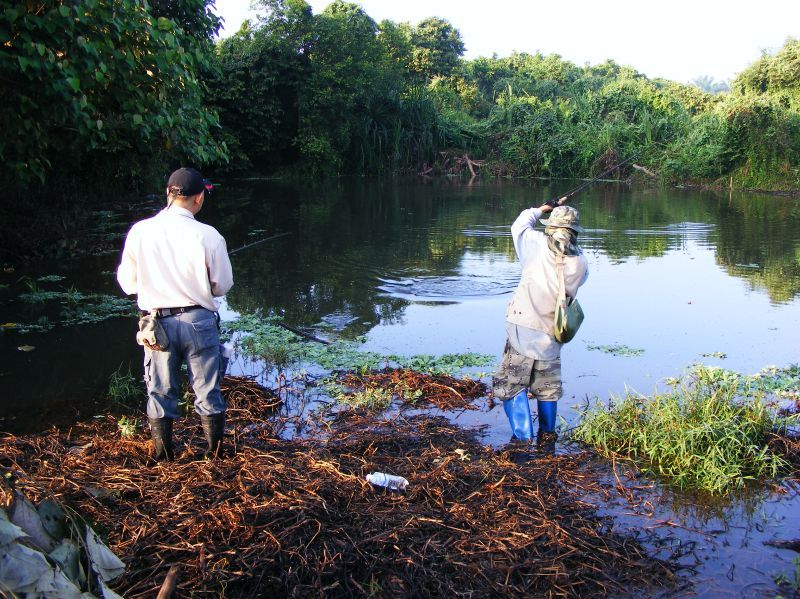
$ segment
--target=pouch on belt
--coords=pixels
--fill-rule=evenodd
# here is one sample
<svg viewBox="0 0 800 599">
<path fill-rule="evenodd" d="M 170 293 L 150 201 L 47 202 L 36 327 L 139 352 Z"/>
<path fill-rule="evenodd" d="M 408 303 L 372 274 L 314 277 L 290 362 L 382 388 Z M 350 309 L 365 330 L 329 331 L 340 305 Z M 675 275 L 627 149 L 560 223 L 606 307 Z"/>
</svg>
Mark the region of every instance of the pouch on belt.
<svg viewBox="0 0 800 599">
<path fill-rule="evenodd" d="M 169 339 L 162 325 L 157 317 L 151 313 L 146 313 L 139 318 L 139 330 L 136 335 L 136 340 L 139 345 L 147 346 L 154 351 L 163 351 L 167 349 L 169 345 Z"/>
</svg>

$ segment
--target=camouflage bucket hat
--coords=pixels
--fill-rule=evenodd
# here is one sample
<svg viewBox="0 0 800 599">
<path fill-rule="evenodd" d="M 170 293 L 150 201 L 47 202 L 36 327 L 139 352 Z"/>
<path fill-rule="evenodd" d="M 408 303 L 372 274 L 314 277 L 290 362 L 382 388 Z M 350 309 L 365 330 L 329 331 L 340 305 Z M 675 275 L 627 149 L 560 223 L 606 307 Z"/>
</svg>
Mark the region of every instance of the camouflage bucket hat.
<svg viewBox="0 0 800 599">
<path fill-rule="evenodd" d="M 547 227 L 569 228 L 577 233 L 581 233 L 585 230 L 579 225 L 579 213 L 575 208 L 568 206 L 557 206 L 551 211 L 549 219 L 539 221 Z"/>
</svg>

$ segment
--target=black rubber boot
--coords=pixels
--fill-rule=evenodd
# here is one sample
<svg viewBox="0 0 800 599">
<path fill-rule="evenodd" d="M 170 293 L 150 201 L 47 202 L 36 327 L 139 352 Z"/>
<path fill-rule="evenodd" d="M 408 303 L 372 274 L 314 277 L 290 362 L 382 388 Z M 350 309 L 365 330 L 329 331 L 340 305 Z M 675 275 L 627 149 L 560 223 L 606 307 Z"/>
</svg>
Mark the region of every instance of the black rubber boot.
<svg viewBox="0 0 800 599">
<path fill-rule="evenodd" d="M 172 461 L 174 458 L 174 454 L 172 442 L 172 428 L 173 420 L 170 418 L 161 418 L 159 419 L 149 418 L 149 422 L 154 448 L 153 459 L 157 461 Z"/>
<path fill-rule="evenodd" d="M 225 412 L 207 416 L 201 414 L 201 421 L 206 441 L 208 446 L 204 455 L 205 459 L 224 458 L 222 443 L 225 425 Z"/>
</svg>

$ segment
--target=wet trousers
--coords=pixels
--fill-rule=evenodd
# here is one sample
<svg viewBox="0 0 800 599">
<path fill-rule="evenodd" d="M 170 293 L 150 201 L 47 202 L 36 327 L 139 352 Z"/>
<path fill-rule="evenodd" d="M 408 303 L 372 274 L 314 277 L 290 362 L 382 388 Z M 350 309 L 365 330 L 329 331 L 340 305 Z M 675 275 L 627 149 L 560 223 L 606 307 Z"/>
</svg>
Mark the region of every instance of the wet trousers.
<svg viewBox="0 0 800 599">
<path fill-rule="evenodd" d="M 516 351 L 510 343 L 506 342 L 500 366 L 493 379 L 494 397 L 500 400 L 505 400 L 513 398 L 524 388 L 528 388 L 531 396 L 540 401 L 558 401 L 562 393 L 561 366 L 560 357 L 549 361 L 537 360 L 527 357 Z"/>
</svg>

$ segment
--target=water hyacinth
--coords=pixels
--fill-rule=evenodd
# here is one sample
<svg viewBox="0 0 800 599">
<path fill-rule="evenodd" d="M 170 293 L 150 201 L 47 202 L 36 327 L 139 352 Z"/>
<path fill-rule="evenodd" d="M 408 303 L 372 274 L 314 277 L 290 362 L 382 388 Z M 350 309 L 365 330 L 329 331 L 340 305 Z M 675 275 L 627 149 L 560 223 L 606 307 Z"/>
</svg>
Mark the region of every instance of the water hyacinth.
<svg viewBox="0 0 800 599">
<path fill-rule="evenodd" d="M 786 430 L 795 417 L 782 418 L 765 401 L 766 395 L 763 377 L 748 377 L 719 368 L 696 366 L 684 377 L 670 381 L 671 391 L 645 396 L 630 392 L 621 398 L 615 399 L 606 407 L 599 405 L 589 406 L 585 409 L 573 434 L 575 439 L 592 446 L 604 456 L 628 458 L 645 470 L 682 489 L 694 489 L 714 494 L 722 494 L 746 487 L 749 481 L 776 477 L 785 472 L 788 465 L 784 458 L 769 449 L 768 442 L 772 434 Z"/>
</svg>

